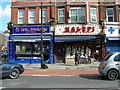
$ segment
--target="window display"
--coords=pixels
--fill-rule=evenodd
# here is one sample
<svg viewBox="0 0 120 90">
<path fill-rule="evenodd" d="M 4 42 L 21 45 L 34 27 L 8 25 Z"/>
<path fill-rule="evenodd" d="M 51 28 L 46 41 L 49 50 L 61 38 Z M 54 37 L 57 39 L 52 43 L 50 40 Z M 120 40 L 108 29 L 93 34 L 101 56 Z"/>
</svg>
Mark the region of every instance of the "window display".
<svg viewBox="0 0 120 90">
<path fill-rule="evenodd" d="M 25 59 L 29 59 L 27 58 L 31 59 L 33 58 L 34 59 L 40 59 L 41 55 L 41 47 L 40 43 L 16 43 L 15 46 L 15 54 L 17 59 L 22 59 L 20 58 Z M 47 53 L 49 56 L 49 45 L 48 44 L 44 44 L 44 53 Z"/>
</svg>

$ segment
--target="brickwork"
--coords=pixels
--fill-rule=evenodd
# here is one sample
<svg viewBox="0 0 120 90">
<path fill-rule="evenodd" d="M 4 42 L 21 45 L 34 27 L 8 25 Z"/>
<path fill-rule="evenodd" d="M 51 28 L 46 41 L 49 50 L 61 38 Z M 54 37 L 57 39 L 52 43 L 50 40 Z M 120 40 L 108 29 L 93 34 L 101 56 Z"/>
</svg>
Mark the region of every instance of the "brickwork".
<svg viewBox="0 0 120 90">
<path fill-rule="evenodd" d="M 114 12 L 115 16 L 114 15 L 115 19 L 115 22 L 118 22 L 119 18 L 119 15 L 118 10 L 120 7 L 120 6 L 117 5 L 115 6 L 110 5 L 112 6 L 107 5 L 109 6 L 103 6 L 104 3 L 107 4 L 113 4 L 113 2 L 100 2 L 101 3 L 94 2 L 89 2 L 88 11 L 88 17 L 89 17 L 87 21 L 90 22 L 91 22 L 90 17 L 91 17 L 90 14 L 90 8 L 97 8 L 97 21 L 101 21 L 106 18 L 106 8 L 114 8 Z M 18 10 L 21 9 L 25 9 L 25 23 L 28 23 L 28 10 L 33 8 L 36 9 L 36 23 L 39 23 L 39 12 L 40 6 L 36 6 L 37 5 L 41 5 L 41 2 L 14 2 L 13 1 L 12 6 L 25 6 L 27 7 L 12 8 L 12 21 L 15 23 L 19 22 L 17 21 L 18 15 Z M 54 5 L 55 3 L 53 2 L 51 2 L 52 5 L 53 3 L 53 6 L 51 6 L 51 10 L 50 11 L 50 2 L 43 2 L 43 5 L 46 5 L 44 4 L 48 5 L 47 7 L 45 6 L 42 8 L 47 8 L 47 19 L 48 23 L 50 21 L 50 17 L 55 17 L 55 12 L 56 14 L 56 19 L 58 22 L 58 9 L 61 8 L 65 8 L 65 21 L 67 24 L 69 17 L 69 13 L 70 7 L 84 7 L 86 8 L 85 2 L 83 5 L 70 5 L 68 4 L 67 6 L 56 6 L 56 10 L 55 11 Z M 56 1 L 56 5 L 60 5 L 64 4 L 66 5 L 66 3 L 64 2 L 57 2 Z M 73 4 L 79 4 L 78 2 L 76 3 L 76 2 Z M 31 7 L 29 6 L 28 8 L 27 5 L 31 5 Z M 95 4 L 97 5 L 92 5 Z M 87 11 L 86 14 L 87 16 Z M 32 6 L 33 4 L 34 6 Z M 101 4 L 101 7 L 100 5 Z"/>
</svg>

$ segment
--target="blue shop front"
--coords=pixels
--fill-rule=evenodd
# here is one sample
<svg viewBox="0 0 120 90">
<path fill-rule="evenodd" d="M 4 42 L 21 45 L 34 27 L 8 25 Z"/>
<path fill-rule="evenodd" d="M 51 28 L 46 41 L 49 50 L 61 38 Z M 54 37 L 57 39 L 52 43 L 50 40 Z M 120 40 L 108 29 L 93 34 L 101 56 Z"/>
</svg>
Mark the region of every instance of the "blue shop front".
<svg viewBox="0 0 120 90">
<path fill-rule="evenodd" d="M 107 26 L 106 31 L 106 38 L 107 36 L 106 41 L 106 55 L 108 51 L 109 48 L 111 52 L 120 52 L 120 29 L 118 23 L 115 23 L 111 25 L 105 25 Z"/>
<path fill-rule="evenodd" d="M 9 36 L 9 40 L 8 45 L 9 49 L 8 56 L 8 61 L 9 63 L 13 63 L 30 64 L 37 64 L 41 63 L 41 51 L 42 51 L 41 44 L 41 26 L 25 26 L 21 27 L 20 25 L 20 27 L 16 26 L 18 27 L 13 27 L 12 32 L 13 30 L 13 34 Z M 42 26 L 43 34 L 42 41 L 43 39 L 43 47 L 44 47 L 43 51 L 44 51 L 43 53 L 48 55 L 48 60 L 42 60 L 45 64 L 46 63 L 52 64 L 53 62 L 53 36 L 51 32 L 50 31 L 50 26 Z"/>
</svg>

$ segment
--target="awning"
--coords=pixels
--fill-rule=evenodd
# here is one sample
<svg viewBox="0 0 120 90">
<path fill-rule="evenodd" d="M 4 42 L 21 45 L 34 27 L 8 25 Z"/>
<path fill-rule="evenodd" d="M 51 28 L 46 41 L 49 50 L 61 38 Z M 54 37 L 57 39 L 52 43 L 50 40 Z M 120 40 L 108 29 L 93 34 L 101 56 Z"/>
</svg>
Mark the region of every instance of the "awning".
<svg viewBox="0 0 120 90">
<path fill-rule="evenodd" d="M 109 37 L 108 40 L 120 40 L 120 37 Z"/>
<path fill-rule="evenodd" d="M 15 36 L 11 37 L 12 41 L 17 42 L 40 42 L 41 41 L 41 37 L 39 36 Z M 46 41 L 50 41 L 50 37 L 48 36 L 43 36 L 43 40 Z"/>
<path fill-rule="evenodd" d="M 91 40 L 96 39 L 96 36 L 55 36 L 55 42 L 69 42 L 80 41 Z"/>
</svg>

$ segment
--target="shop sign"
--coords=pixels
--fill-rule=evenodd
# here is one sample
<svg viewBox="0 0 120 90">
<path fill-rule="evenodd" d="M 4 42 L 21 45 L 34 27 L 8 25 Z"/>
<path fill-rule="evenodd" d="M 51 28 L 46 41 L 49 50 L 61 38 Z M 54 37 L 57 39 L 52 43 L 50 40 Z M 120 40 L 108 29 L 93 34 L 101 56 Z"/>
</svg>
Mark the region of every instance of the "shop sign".
<svg viewBox="0 0 120 90">
<path fill-rule="evenodd" d="M 120 36 L 119 29 L 120 29 L 119 26 L 115 25 L 117 26 L 112 26 L 112 27 L 109 25 L 108 25 L 105 30 L 106 37 L 119 37 Z"/>
<path fill-rule="evenodd" d="M 83 25 L 85 26 L 79 25 L 57 25 L 55 28 L 55 35 L 96 35 L 100 33 L 101 31 L 101 29 L 99 29 L 98 25 Z"/>
<path fill-rule="evenodd" d="M 33 33 L 41 33 L 41 26 L 28 26 L 24 27 L 13 27 L 13 33 L 16 34 L 27 34 L 30 33 L 28 34 Z M 50 33 L 50 26 L 42 26 L 42 29 L 43 33 Z"/>
</svg>

